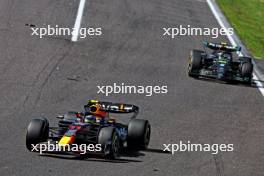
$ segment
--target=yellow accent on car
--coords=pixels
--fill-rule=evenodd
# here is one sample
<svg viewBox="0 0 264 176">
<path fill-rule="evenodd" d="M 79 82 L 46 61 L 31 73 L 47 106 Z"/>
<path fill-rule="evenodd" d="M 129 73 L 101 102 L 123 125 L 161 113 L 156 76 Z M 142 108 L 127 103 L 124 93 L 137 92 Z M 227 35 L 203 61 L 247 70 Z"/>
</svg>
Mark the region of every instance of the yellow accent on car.
<svg viewBox="0 0 264 176">
<path fill-rule="evenodd" d="M 96 100 L 89 100 L 88 103 L 98 103 L 100 101 Z"/>
<path fill-rule="evenodd" d="M 63 136 L 60 140 L 58 144 L 61 145 L 71 144 L 72 140 L 72 137 L 67 136 Z"/>
<path fill-rule="evenodd" d="M 120 110 L 124 110 L 124 104 L 121 104 L 120 106 Z"/>
</svg>

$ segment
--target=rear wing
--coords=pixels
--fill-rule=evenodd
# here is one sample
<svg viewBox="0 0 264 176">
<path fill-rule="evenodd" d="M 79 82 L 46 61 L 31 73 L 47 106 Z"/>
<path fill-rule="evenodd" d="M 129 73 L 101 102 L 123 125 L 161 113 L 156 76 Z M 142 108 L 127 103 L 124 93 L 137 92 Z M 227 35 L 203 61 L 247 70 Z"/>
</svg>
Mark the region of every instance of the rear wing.
<svg viewBox="0 0 264 176">
<path fill-rule="evenodd" d="M 241 51 L 241 47 L 240 46 L 236 46 L 228 45 L 225 43 L 219 43 L 221 44 L 215 43 L 203 42 L 204 46 L 213 50 L 219 50 L 229 52 L 236 52 Z"/>
<path fill-rule="evenodd" d="M 90 111 L 90 107 L 94 105 L 99 105 L 100 110 L 103 111 L 111 113 L 133 113 L 137 114 L 139 111 L 139 107 L 135 105 L 129 104 L 118 103 L 106 102 L 97 101 L 93 101 L 93 103 L 88 103 L 88 104 L 84 106 L 85 111 L 88 112 Z"/>
</svg>

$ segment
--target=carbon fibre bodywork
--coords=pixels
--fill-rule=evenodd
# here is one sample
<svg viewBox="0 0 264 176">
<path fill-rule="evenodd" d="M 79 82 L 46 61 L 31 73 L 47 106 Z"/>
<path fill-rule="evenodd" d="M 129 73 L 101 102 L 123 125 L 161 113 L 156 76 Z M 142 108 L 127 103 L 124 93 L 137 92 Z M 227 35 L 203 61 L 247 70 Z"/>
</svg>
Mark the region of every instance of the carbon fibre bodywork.
<svg viewBox="0 0 264 176">
<path fill-rule="evenodd" d="M 240 47 L 236 47 L 225 44 L 216 44 L 212 43 L 204 42 L 204 46 L 206 46 L 214 51 L 209 54 L 205 51 L 196 50 L 192 50 L 190 55 L 188 69 L 189 76 L 198 78 L 200 77 L 216 79 L 228 82 L 233 82 L 233 81 L 245 83 L 250 84 L 252 78 L 253 66 L 251 62 L 251 58 L 245 57 L 234 60 L 232 52 L 236 52 L 240 51 Z"/>
</svg>

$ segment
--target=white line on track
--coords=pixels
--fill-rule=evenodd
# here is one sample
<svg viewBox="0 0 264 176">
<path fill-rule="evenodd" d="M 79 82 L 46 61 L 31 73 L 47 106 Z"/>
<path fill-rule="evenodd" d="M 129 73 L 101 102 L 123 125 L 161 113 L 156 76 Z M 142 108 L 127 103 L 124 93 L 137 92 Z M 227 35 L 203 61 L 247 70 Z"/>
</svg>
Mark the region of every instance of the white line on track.
<svg viewBox="0 0 264 176">
<path fill-rule="evenodd" d="M 222 28 L 227 28 L 223 21 L 223 19 L 219 16 L 221 16 L 218 11 L 217 11 L 215 6 L 213 2 L 211 1 L 213 0 L 207 0 L 207 2 L 210 8 L 213 13 L 219 24 Z M 257 80 L 260 80 L 258 76 L 257 75 L 258 72 L 255 70 L 254 69 L 253 77 L 254 81 L 256 84 L 261 94 L 264 96 L 264 88 L 263 84 L 259 81 Z M 235 40 L 232 35 L 227 35 L 228 38 L 232 45 L 236 45 L 237 47 L 237 42 L 236 44 Z M 242 51 L 241 53 L 240 51 L 239 56 L 243 56 Z"/>
<path fill-rule="evenodd" d="M 72 35 L 71 41 L 74 42 L 76 42 L 78 40 L 79 32 L 81 24 L 83 13 L 85 5 L 86 0 L 80 0 L 80 3 L 79 4 L 77 16 L 75 22 L 74 29 Z"/>
</svg>

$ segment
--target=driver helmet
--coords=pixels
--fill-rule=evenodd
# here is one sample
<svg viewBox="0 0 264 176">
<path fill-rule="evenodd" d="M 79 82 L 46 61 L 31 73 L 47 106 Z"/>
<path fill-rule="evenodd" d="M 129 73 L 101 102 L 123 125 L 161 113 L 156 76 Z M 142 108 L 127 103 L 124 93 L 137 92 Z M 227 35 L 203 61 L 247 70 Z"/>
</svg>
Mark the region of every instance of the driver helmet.
<svg viewBox="0 0 264 176">
<path fill-rule="evenodd" d="M 107 115 L 109 114 L 101 109 L 101 104 L 100 106 L 99 101 L 95 100 L 89 100 L 87 106 L 88 108 L 87 109 L 90 114 L 101 117 L 102 118 L 109 116 Z"/>
</svg>

